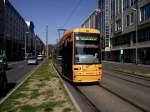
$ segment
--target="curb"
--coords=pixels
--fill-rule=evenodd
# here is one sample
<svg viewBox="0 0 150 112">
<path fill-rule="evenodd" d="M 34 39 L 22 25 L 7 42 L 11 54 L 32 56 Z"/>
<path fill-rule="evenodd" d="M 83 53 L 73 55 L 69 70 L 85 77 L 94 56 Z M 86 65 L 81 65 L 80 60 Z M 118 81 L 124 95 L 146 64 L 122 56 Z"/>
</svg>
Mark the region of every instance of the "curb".
<svg viewBox="0 0 150 112">
<path fill-rule="evenodd" d="M 0 101 L 0 105 L 6 101 L 8 99 L 6 98 L 10 98 L 8 97 L 15 92 L 28 78 L 36 71 L 43 62 L 41 63 L 35 68 L 30 72 L 25 75 L 27 77 L 23 77 L 25 78 L 12 90 Z"/>
<path fill-rule="evenodd" d="M 82 112 L 81 108 L 80 107 L 76 101 L 71 93 L 68 88 L 59 74 L 55 68 L 53 64 L 51 64 L 53 68 L 53 69 L 57 75 L 60 79 L 65 89 L 71 100 L 73 104 L 77 110 L 78 112 Z"/>
</svg>

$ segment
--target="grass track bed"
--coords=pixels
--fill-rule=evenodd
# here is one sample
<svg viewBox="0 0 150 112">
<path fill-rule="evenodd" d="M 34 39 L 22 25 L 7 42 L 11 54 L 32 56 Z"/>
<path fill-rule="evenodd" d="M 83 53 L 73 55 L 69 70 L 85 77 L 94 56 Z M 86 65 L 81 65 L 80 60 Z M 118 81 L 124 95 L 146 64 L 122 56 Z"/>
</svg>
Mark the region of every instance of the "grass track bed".
<svg viewBox="0 0 150 112">
<path fill-rule="evenodd" d="M 36 71 L 32 74 L 30 78 L 29 78 L 12 94 L 4 103 L 0 105 L 0 112 L 53 112 L 75 112 L 75 110 L 62 85 L 59 79 L 53 70 L 51 63 L 51 60 L 45 60 Z"/>
</svg>

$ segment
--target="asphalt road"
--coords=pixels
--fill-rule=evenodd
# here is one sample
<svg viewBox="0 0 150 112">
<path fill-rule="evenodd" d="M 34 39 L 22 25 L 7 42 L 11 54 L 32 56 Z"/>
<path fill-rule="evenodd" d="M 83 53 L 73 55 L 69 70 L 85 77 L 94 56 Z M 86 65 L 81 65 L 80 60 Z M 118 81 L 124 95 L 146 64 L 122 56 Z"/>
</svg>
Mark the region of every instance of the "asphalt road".
<svg viewBox="0 0 150 112">
<path fill-rule="evenodd" d="M 9 64 L 9 67 L 6 73 L 7 75 L 8 83 L 16 83 L 16 84 L 20 82 L 25 76 L 26 75 L 32 71 L 36 66 L 37 65 L 27 65 L 26 61 L 20 61 L 18 62 L 17 62 Z"/>
<path fill-rule="evenodd" d="M 30 74 L 30 72 L 38 65 L 27 65 L 26 61 L 24 60 L 22 61 L 21 61 L 10 63 L 8 65 L 8 70 L 6 72 L 7 77 L 8 81 L 6 93 L 5 95 L 6 95 L 18 84 L 28 75 Z M 1 96 L 1 97 L 0 99 L 4 97 L 6 96 Z"/>
</svg>

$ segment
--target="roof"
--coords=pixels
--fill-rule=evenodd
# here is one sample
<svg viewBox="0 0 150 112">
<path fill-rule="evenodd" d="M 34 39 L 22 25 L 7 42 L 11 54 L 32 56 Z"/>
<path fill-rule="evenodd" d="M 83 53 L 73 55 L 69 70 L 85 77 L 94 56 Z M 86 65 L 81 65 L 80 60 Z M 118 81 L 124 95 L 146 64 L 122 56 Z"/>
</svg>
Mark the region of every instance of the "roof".
<svg viewBox="0 0 150 112">
<path fill-rule="evenodd" d="M 91 28 L 74 28 L 76 29 L 72 29 L 65 32 L 64 35 L 67 35 L 68 33 L 77 32 L 83 33 L 86 32 L 95 33 L 99 34 L 101 32 L 97 29 Z"/>
<path fill-rule="evenodd" d="M 73 33 L 77 33 L 75 32 L 80 33 L 87 33 L 100 34 L 100 31 L 98 29 L 90 28 L 74 28 L 76 29 L 72 29 L 65 32 L 63 36 L 60 40 L 59 43 L 58 42 L 56 46 L 59 46 L 59 44 L 65 42 L 63 41 L 67 39 L 72 40 L 68 38 L 71 38 L 66 35 L 71 35 Z"/>
</svg>

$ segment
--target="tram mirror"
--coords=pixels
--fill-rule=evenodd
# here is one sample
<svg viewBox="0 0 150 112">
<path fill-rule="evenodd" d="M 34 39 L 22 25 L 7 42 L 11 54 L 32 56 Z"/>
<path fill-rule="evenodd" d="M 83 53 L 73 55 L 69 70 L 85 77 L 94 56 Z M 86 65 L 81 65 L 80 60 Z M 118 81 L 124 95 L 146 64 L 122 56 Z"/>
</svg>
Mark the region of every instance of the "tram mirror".
<svg viewBox="0 0 150 112">
<path fill-rule="evenodd" d="M 62 60 L 62 56 L 57 56 L 57 60 L 61 61 Z"/>
</svg>

